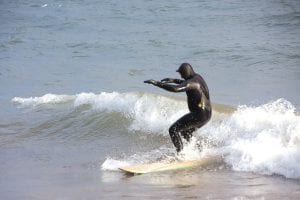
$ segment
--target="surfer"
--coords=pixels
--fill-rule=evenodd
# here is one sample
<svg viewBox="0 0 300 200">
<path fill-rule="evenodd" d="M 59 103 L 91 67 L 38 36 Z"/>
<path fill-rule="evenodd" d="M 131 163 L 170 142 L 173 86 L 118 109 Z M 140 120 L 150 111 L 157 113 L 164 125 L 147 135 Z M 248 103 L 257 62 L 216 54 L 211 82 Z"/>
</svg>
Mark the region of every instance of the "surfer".
<svg viewBox="0 0 300 200">
<path fill-rule="evenodd" d="M 182 117 L 178 120 L 169 128 L 169 132 L 171 139 L 178 153 L 183 149 L 183 144 L 180 135 L 189 142 L 192 136 L 192 134 L 196 129 L 200 128 L 204 125 L 210 120 L 212 111 L 209 94 L 209 91 L 206 83 L 202 77 L 199 74 L 195 73 L 192 67 L 189 63 L 183 63 L 177 71 L 181 76 L 185 80 L 179 79 L 167 78 L 157 81 L 152 79 L 144 81 L 144 83 L 153 84 L 153 85 L 164 89 L 171 92 L 186 92 L 187 96 L 187 101 L 190 112 Z"/>
</svg>

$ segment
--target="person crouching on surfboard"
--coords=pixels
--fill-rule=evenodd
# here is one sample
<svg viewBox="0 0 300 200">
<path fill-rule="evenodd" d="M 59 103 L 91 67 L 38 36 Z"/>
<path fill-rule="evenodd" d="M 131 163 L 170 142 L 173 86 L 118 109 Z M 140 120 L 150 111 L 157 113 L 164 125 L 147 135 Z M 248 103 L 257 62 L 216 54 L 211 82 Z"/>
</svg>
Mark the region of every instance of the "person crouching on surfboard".
<svg viewBox="0 0 300 200">
<path fill-rule="evenodd" d="M 152 79 L 144 81 L 144 83 L 153 84 L 153 85 L 164 89 L 171 92 L 186 92 L 187 96 L 188 107 L 190 112 L 182 117 L 173 124 L 169 129 L 169 133 L 172 141 L 178 153 L 183 149 L 183 144 L 180 135 L 182 136 L 189 142 L 191 138 L 194 131 L 199 128 L 206 124 L 211 118 L 212 110 L 210 101 L 209 92 L 206 82 L 204 80 L 199 74 L 195 73 L 192 67 L 189 63 L 183 63 L 177 71 L 181 76 L 185 80 L 178 79 L 166 78 L 160 81 L 156 81 Z"/>
</svg>

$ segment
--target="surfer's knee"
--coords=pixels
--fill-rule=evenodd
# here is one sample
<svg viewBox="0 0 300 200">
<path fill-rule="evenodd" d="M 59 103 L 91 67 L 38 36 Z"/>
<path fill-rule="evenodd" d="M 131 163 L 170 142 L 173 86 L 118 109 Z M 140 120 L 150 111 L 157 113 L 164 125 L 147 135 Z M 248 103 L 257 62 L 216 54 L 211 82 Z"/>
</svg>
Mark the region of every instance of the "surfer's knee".
<svg viewBox="0 0 300 200">
<path fill-rule="evenodd" d="M 183 145 L 178 131 L 177 128 L 176 124 L 172 125 L 169 129 L 169 133 L 172 141 L 175 147 L 176 147 L 176 151 L 179 152 L 183 149 Z"/>
<path fill-rule="evenodd" d="M 172 138 L 176 136 L 177 131 L 177 127 L 174 125 L 172 125 L 169 129 L 169 134 L 171 137 Z"/>
</svg>

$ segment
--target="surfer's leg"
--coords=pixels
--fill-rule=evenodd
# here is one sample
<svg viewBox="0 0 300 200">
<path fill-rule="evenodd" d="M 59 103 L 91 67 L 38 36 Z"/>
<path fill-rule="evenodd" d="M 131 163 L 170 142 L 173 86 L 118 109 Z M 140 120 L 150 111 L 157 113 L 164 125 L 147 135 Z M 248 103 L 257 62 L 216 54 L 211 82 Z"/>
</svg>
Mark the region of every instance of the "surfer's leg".
<svg viewBox="0 0 300 200">
<path fill-rule="evenodd" d="M 181 119 L 181 121 L 184 125 L 181 130 L 180 133 L 187 142 L 189 142 L 192 136 L 192 133 L 202 126 L 202 122 L 203 120 L 202 116 L 198 113 L 190 113 L 186 115 Z"/>
<path fill-rule="evenodd" d="M 189 142 L 192 136 L 192 134 L 196 129 L 197 128 L 194 127 L 190 128 L 186 130 L 183 130 L 179 133 L 186 139 L 184 140 L 188 140 L 186 141 Z"/>
<path fill-rule="evenodd" d="M 179 152 L 183 149 L 183 147 L 182 140 L 181 140 L 179 132 L 177 130 L 177 125 L 176 123 L 174 124 L 170 127 L 169 132 L 171 139 L 173 143 L 176 148 L 176 151 Z"/>
<path fill-rule="evenodd" d="M 206 124 L 209 121 L 210 117 L 210 113 L 202 112 L 198 113 L 189 113 L 185 115 L 177 121 L 170 127 L 169 132 L 170 135 L 173 143 L 176 148 L 177 152 L 180 152 L 183 148 L 183 144 L 180 135 L 181 135 L 189 142 L 192 136 L 192 134 L 196 129 L 200 128 Z"/>
<path fill-rule="evenodd" d="M 185 115 L 174 123 L 169 129 L 169 133 L 172 141 L 174 145 L 176 148 L 177 152 L 180 152 L 183 148 L 183 144 L 180 135 L 181 135 L 188 141 L 189 141 L 192 135 L 192 132 L 196 130 L 195 127 L 194 123 L 192 123 L 194 118 L 192 113 L 190 113 Z"/>
</svg>

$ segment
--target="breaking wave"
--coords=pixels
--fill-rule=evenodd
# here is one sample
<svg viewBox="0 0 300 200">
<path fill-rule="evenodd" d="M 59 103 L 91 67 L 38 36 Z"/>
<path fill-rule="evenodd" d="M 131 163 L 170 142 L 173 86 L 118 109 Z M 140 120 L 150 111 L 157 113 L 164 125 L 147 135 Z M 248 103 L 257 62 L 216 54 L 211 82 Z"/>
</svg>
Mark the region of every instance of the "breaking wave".
<svg viewBox="0 0 300 200">
<path fill-rule="evenodd" d="M 201 157 L 205 151 L 215 155 L 223 156 L 225 163 L 230 166 L 233 170 L 253 172 L 270 175 L 275 174 L 282 175 L 288 178 L 300 179 L 300 117 L 296 112 L 295 107 L 288 101 L 284 99 L 280 99 L 258 106 L 249 106 L 243 105 L 239 107 L 231 112 L 223 112 L 226 108 L 218 109 L 214 109 L 212 120 L 204 127 L 194 133 L 197 143 L 201 142 L 203 152 L 196 151 L 190 144 L 185 146 L 186 155 L 195 154 Z M 63 95 L 47 94 L 43 96 L 26 98 L 16 97 L 11 101 L 22 106 L 26 106 L 33 107 L 51 104 L 70 103 L 76 108 L 87 105 L 93 110 L 106 113 L 117 113 L 121 116 L 130 120 L 128 130 L 133 132 L 138 131 L 144 132 L 150 134 L 161 134 L 168 137 L 168 129 L 171 124 L 188 111 L 185 101 L 158 95 L 146 93 L 120 93 L 116 92 L 108 93 L 103 92 L 99 94 L 89 93 L 82 93 L 75 95 Z M 121 165 L 135 162 L 133 157 L 121 160 L 117 158 L 110 158 L 109 155 L 107 159 L 101 167 L 105 170 L 112 170 L 117 168 Z M 154 151 L 162 152 L 160 156 L 165 155 L 169 155 L 173 150 L 162 148 Z M 157 153 L 150 152 L 144 158 L 144 162 L 150 161 L 149 156 L 155 157 Z"/>
</svg>

